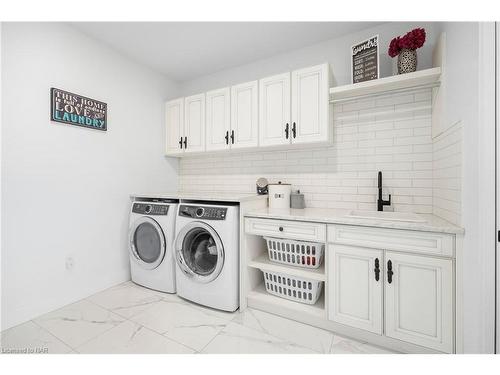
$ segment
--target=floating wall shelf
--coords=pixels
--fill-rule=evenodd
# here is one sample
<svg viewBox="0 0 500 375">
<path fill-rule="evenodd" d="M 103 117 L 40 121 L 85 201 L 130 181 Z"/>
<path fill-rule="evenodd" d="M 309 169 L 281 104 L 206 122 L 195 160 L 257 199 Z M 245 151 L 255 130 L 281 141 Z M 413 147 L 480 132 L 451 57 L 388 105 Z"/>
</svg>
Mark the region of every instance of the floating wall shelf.
<svg viewBox="0 0 500 375">
<path fill-rule="evenodd" d="M 363 97 L 370 96 L 388 94 L 420 88 L 430 88 L 439 86 L 440 82 L 441 70 L 440 66 L 433 68 L 405 74 L 397 75 L 359 83 L 334 87 L 330 89 L 330 102 L 337 102 L 358 99 Z"/>
</svg>

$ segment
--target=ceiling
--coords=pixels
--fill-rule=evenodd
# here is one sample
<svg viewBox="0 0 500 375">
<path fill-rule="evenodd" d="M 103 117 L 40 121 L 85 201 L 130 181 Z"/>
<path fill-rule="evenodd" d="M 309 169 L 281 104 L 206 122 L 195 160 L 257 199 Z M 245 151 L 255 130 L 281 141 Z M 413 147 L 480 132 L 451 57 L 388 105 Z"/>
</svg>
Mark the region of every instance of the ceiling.
<svg viewBox="0 0 500 375">
<path fill-rule="evenodd" d="M 132 59 L 166 75 L 171 79 L 180 82 L 266 58 L 278 54 L 374 26 L 381 22 L 79 22 L 70 24 L 88 35 L 105 43 Z"/>
</svg>

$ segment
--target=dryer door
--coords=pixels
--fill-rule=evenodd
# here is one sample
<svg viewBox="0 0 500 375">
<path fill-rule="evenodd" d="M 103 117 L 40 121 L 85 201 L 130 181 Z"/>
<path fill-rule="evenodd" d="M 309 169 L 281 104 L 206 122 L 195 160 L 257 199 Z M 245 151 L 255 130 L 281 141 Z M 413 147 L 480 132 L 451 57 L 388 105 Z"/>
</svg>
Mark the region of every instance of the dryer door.
<svg viewBox="0 0 500 375">
<path fill-rule="evenodd" d="M 165 236 L 159 224 L 152 218 L 145 216 L 135 221 L 130 230 L 130 250 L 133 257 L 142 268 L 151 270 L 159 266 L 164 258 L 166 250 L 165 243 Z"/>
<path fill-rule="evenodd" d="M 213 228 L 207 224 L 203 222 L 194 221 L 184 226 L 178 234 L 175 242 L 176 256 L 176 260 L 179 266 L 184 273 L 195 281 L 202 283 L 207 283 L 212 281 L 217 278 L 221 271 L 224 263 L 224 251 L 222 242 L 219 236 Z"/>
</svg>

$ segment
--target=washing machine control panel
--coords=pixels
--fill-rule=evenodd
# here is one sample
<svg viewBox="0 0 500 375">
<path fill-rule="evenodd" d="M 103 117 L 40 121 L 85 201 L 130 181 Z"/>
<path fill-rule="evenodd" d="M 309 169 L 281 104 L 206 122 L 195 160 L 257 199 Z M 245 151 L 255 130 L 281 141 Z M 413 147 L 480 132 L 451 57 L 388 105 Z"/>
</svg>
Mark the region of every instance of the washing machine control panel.
<svg viewBox="0 0 500 375">
<path fill-rule="evenodd" d="M 179 216 L 203 219 L 206 220 L 225 220 L 227 213 L 227 208 L 222 207 L 204 206 L 189 206 L 181 205 L 179 211 Z"/>
<path fill-rule="evenodd" d="M 133 205 L 132 212 L 135 213 L 147 215 L 167 215 L 169 207 L 168 205 L 155 204 L 149 203 L 139 203 L 135 202 Z"/>
</svg>

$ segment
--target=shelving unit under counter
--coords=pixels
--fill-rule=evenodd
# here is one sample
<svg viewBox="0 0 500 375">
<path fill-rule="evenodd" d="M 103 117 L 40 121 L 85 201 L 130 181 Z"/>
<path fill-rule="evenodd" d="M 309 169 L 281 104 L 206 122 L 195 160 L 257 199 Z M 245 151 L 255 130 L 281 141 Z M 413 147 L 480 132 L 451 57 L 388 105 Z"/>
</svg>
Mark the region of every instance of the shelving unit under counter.
<svg viewBox="0 0 500 375">
<path fill-rule="evenodd" d="M 309 268 L 272 261 L 269 256 L 266 240 L 267 237 L 284 238 L 291 236 L 295 239 L 309 245 L 313 243 L 322 246 L 326 246 L 326 226 L 319 224 L 311 224 L 310 228 L 306 226 L 295 227 L 292 223 L 287 223 L 276 226 L 274 221 L 267 222 L 262 226 L 252 226 L 253 220 L 245 217 L 245 231 L 241 255 L 241 274 L 240 305 L 242 309 L 250 307 L 291 317 L 295 316 L 299 320 L 309 317 L 311 319 L 326 319 L 325 299 L 326 277 L 325 262 L 324 257 L 318 268 Z M 313 304 L 303 303 L 270 294 L 266 289 L 264 272 L 288 276 L 286 277 L 308 280 L 312 282 L 322 283 L 322 288 L 317 301 Z"/>
</svg>

